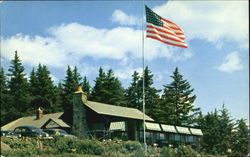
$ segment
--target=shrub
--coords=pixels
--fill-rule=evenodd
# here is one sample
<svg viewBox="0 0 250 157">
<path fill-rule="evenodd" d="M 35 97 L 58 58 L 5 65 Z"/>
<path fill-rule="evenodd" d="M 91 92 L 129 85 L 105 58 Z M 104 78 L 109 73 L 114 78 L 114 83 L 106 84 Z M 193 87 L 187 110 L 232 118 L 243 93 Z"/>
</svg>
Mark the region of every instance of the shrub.
<svg viewBox="0 0 250 157">
<path fill-rule="evenodd" d="M 22 138 L 18 139 L 14 138 L 15 139 L 5 137 L 1 137 L 1 140 L 12 148 L 12 150 L 3 152 L 3 155 L 7 157 L 8 156 L 13 156 L 24 157 L 29 156 L 36 155 L 39 150 L 37 147 L 37 141 L 35 139 L 29 138 Z"/>
<path fill-rule="evenodd" d="M 180 146 L 179 146 L 176 152 L 175 156 L 178 157 L 194 157 L 198 155 L 198 152 L 197 152 L 190 147 L 189 145 L 185 146 L 186 145 L 182 145 Z"/>
<path fill-rule="evenodd" d="M 125 149 L 122 145 L 123 144 L 119 144 L 114 142 L 110 142 L 106 144 L 105 145 L 105 152 L 118 152 L 124 154 L 122 153 L 127 153 L 126 147 Z"/>
<path fill-rule="evenodd" d="M 82 154 L 87 154 L 100 155 L 105 151 L 104 147 L 101 143 L 101 142 L 94 140 L 81 140 L 77 143 L 76 148 L 76 152 Z"/>
<path fill-rule="evenodd" d="M 127 154 L 122 153 L 118 152 L 117 152 L 111 151 L 113 152 L 104 152 L 102 155 L 102 157 L 129 157 L 129 155 Z"/>
<path fill-rule="evenodd" d="M 143 147 L 142 146 L 139 142 L 135 141 L 125 141 L 127 142 L 123 143 L 123 147 L 127 149 L 129 152 L 138 151 L 142 152 L 143 151 Z"/>
<path fill-rule="evenodd" d="M 168 157 L 174 157 L 174 150 L 172 148 L 164 147 L 161 149 L 160 155 L 161 153 L 161 156 Z"/>
<path fill-rule="evenodd" d="M 147 156 L 154 157 L 159 157 L 160 155 L 160 153 L 158 152 L 160 152 L 159 149 L 159 148 L 151 146 L 148 146 L 147 149 Z"/>
<path fill-rule="evenodd" d="M 55 139 L 55 147 L 60 153 L 64 153 L 66 152 L 73 153 L 77 151 L 73 151 L 76 149 L 79 142 L 79 140 L 77 140 L 69 138 L 65 138 L 61 137 L 62 138 Z"/>
</svg>

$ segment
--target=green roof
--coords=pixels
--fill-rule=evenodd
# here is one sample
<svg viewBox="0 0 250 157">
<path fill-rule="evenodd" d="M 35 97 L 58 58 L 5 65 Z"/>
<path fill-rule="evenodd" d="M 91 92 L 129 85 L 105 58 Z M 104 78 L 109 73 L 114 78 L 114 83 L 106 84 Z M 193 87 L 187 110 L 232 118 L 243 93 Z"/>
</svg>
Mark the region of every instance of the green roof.
<svg viewBox="0 0 250 157">
<path fill-rule="evenodd" d="M 21 126 L 34 126 L 38 128 L 41 128 L 49 119 L 53 119 L 54 120 L 59 118 L 63 113 L 64 112 L 61 112 L 57 113 L 45 114 L 41 117 L 43 118 L 38 119 L 34 116 L 23 117 L 13 121 L 1 127 L 2 130 L 14 130 L 16 127 Z M 60 120 L 60 122 L 56 121 L 61 124 L 62 123 Z M 63 124 L 66 125 L 68 124 Z"/>
<path fill-rule="evenodd" d="M 85 105 L 97 113 L 100 114 L 112 116 L 127 118 L 134 119 L 143 120 L 143 113 L 137 109 L 133 108 L 124 107 L 120 106 L 116 106 L 102 103 L 90 101 L 87 101 L 87 103 L 84 103 Z M 154 120 L 145 114 L 145 120 L 150 121 L 154 121 Z"/>
</svg>

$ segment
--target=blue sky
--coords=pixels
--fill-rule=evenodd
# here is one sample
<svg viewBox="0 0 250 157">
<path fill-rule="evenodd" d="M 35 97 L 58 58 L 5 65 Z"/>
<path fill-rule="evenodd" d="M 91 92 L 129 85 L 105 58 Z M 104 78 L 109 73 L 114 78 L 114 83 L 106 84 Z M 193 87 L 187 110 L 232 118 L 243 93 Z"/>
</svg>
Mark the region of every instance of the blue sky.
<svg viewBox="0 0 250 157">
<path fill-rule="evenodd" d="M 51 77 L 57 82 L 64 79 L 67 66 L 77 66 L 82 76 L 87 76 L 92 86 L 97 75 L 100 66 L 107 70 L 112 68 L 115 74 L 120 80 L 125 88 L 129 86 L 132 73 L 136 70 L 141 73 L 142 61 L 141 57 L 142 41 L 142 29 L 146 25 L 142 21 L 142 1 L 76 1 L 72 2 L 66 1 L 58 1 L 42 2 L 34 1 L 20 2 L 8 1 L 0 3 L 1 11 L 1 64 L 7 72 L 10 60 L 14 57 L 14 51 L 17 50 L 25 67 L 27 75 L 31 72 L 32 67 L 37 67 L 38 63 L 46 64 L 52 73 Z M 158 14 L 178 24 L 184 31 L 189 48 L 184 49 L 163 44 L 155 40 L 145 38 L 145 63 L 154 75 L 154 86 L 159 89 L 173 80 L 169 77 L 177 66 L 180 72 L 190 83 L 195 90 L 194 92 L 197 96 L 195 106 L 200 108 L 205 113 L 221 107 L 223 102 L 234 118 L 242 118 L 249 119 L 249 64 L 249 14 L 248 1 L 157 1 L 145 1 L 145 3 Z"/>
</svg>

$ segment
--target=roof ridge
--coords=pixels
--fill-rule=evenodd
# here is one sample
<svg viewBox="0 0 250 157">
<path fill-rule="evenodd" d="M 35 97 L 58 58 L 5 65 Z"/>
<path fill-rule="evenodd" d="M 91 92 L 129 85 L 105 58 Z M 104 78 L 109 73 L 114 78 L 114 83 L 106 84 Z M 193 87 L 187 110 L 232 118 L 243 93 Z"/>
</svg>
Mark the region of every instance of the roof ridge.
<svg viewBox="0 0 250 157">
<path fill-rule="evenodd" d="M 111 106 L 121 108 L 125 108 L 130 109 L 137 110 L 141 112 L 139 109 L 130 107 L 120 106 L 109 104 L 99 102 L 91 101 L 88 100 L 86 103 L 88 104 L 88 102 L 97 103 L 99 104 Z M 89 105 L 90 105 L 90 104 L 89 103 Z"/>
</svg>

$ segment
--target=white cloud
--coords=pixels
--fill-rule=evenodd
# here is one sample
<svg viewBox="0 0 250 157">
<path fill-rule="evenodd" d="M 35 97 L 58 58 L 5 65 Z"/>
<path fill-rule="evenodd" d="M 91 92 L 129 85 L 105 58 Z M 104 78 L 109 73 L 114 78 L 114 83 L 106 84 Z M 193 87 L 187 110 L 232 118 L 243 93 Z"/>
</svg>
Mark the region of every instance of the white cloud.
<svg viewBox="0 0 250 157">
<path fill-rule="evenodd" d="M 131 79 L 132 74 L 136 71 L 138 72 L 141 77 L 142 69 L 143 68 L 137 67 L 139 68 L 124 67 L 123 68 L 114 70 L 115 76 L 116 76 L 121 79 Z"/>
<path fill-rule="evenodd" d="M 223 62 L 220 66 L 216 67 L 219 70 L 224 72 L 231 73 L 235 71 L 241 70 L 243 67 L 242 62 L 241 64 L 241 60 L 239 54 L 239 53 L 234 51 L 235 52 L 232 52 L 226 56 Z"/>
<path fill-rule="evenodd" d="M 7 59 L 10 60 L 14 57 L 14 53 L 17 49 L 19 55 L 22 59 L 23 62 L 32 65 L 36 65 L 39 63 L 45 64 L 49 66 L 53 66 L 60 67 L 62 66 L 62 63 L 67 63 L 72 62 L 71 58 L 67 57 L 68 54 L 64 50 L 59 43 L 52 38 L 48 38 L 39 36 L 32 37 L 27 35 L 19 34 L 16 35 L 6 39 L 0 39 L 2 40 L 1 47 L 2 56 Z"/>
<path fill-rule="evenodd" d="M 23 62 L 32 66 L 35 66 L 39 63 L 54 67 L 64 67 L 72 64 L 76 65 L 80 64 L 80 60 L 85 57 L 91 57 L 95 59 L 109 59 L 118 60 L 125 63 L 132 58 L 141 58 L 142 44 L 142 34 L 141 30 L 138 30 L 127 27 L 117 27 L 109 30 L 107 29 L 98 29 L 94 27 L 87 26 L 76 23 L 72 23 L 68 24 L 63 24 L 59 26 L 55 26 L 47 30 L 49 36 L 33 36 L 20 34 L 7 38 L 2 38 L 1 49 L 3 58 L 9 60 L 13 59 L 14 51 L 17 50 Z M 190 57 L 187 53 L 177 54 L 177 51 L 184 51 L 161 43 L 153 40 L 145 40 L 145 60 L 152 60 L 158 58 L 166 58 L 174 60 L 177 58 L 186 58 Z"/>
<path fill-rule="evenodd" d="M 240 47 L 247 48 L 245 44 L 249 42 L 249 28 L 248 1 L 170 1 L 165 4 L 160 6 L 155 7 L 153 10 L 157 13 L 166 18 L 176 23 L 184 29 L 187 39 L 204 39 L 215 44 L 220 43 L 221 40 L 233 41 L 238 43 Z"/>
<path fill-rule="evenodd" d="M 122 25 L 134 25 L 138 24 L 139 19 L 136 17 L 132 15 L 128 15 L 122 11 L 120 10 L 115 10 L 112 15 L 111 17 L 111 21 L 114 22 L 116 22 Z"/>
</svg>

